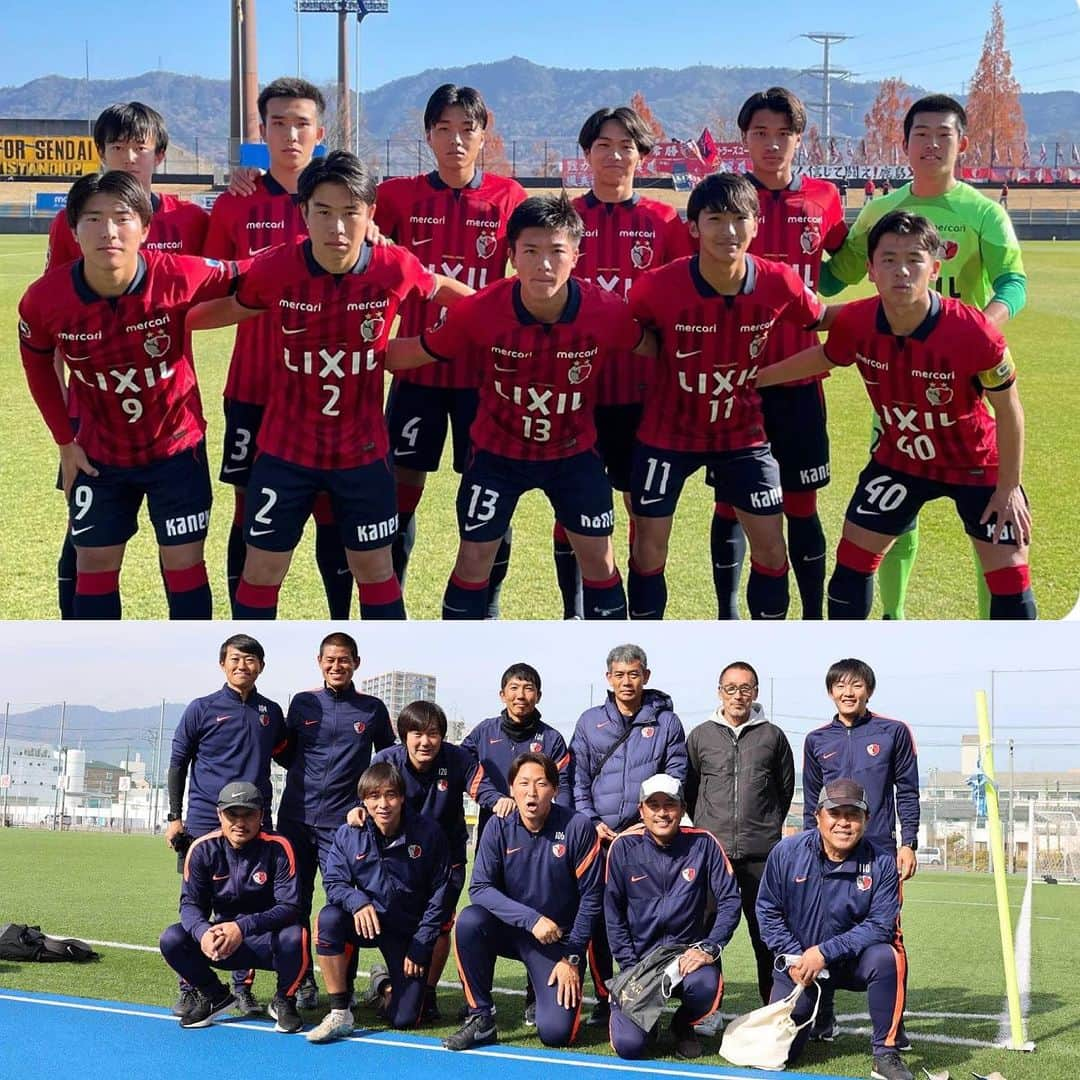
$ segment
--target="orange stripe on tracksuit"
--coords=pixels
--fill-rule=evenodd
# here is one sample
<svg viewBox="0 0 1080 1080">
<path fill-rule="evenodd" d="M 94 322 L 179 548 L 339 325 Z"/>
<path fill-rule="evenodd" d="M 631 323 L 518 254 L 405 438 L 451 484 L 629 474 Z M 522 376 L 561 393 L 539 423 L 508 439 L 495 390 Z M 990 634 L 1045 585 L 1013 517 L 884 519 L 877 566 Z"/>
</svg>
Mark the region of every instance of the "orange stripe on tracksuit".
<svg viewBox="0 0 1080 1080">
<path fill-rule="evenodd" d="M 309 958 L 309 940 L 310 936 L 307 928 L 302 928 L 302 963 L 298 974 L 295 980 L 286 990 L 286 996 L 292 997 L 296 994 L 301 983 L 308 972 L 310 963 Z"/>
<path fill-rule="evenodd" d="M 453 934 L 452 940 L 455 962 L 459 975 L 467 1002 L 470 1007 L 474 1009 L 478 1007 L 473 993 L 465 976 L 464 970 L 460 961 L 458 950 L 457 934 Z"/>
<path fill-rule="evenodd" d="M 907 962 L 899 913 L 898 912 L 894 940 L 891 944 L 896 959 L 897 983 L 896 1003 L 890 1026 L 884 1042 L 888 1048 L 896 1045 L 896 1037 L 903 1019 L 906 1003 Z M 903 898 L 903 883 L 899 881 L 898 888 L 899 907 L 902 908 Z"/>
<path fill-rule="evenodd" d="M 724 990 L 724 982 L 722 974 L 719 975 L 717 991 L 713 1002 L 708 1011 L 702 1016 L 690 1021 L 691 1026 L 696 1025 L 717 1011 L 723 998 Z"/>
</svg>

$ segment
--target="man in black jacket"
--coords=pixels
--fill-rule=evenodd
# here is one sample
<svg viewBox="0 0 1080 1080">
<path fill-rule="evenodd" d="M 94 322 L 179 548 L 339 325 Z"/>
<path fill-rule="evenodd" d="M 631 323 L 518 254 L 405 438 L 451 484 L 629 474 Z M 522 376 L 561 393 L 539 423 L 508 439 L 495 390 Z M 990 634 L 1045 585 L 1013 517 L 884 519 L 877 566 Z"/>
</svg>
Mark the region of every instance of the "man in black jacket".
<svg viewBox="0 0 1080 1080">
<path fill-rule="evenodd" d="M 751 664 L 737 660 L 723 669 L 719 677 L 720 704 L 712 716 L 688 735 L 687 805 L 695 825 L 710 831 L 726 850 L 738 882 L 746 921 L 756 960 L 759 990 L 763 1003 L 768 1003 L 772 984 L 773 956 L 761 939 L 755 911 L 756 897 L 768 854 L 780 839 L 794 791 L 793 754 L 783 730 L 768 721 L 757 699 L 759 680 Z"/>
</svg>

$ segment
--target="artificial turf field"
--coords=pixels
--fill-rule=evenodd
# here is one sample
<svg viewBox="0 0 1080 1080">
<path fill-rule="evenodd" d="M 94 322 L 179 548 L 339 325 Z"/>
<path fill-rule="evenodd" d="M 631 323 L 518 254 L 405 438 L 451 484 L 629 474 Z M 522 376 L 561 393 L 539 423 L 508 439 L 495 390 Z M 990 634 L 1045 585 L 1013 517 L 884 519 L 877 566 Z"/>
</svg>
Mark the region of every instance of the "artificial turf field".
<svg viewBox="0 0 1080 1080">
<path fill-rule="evenodd" d="M 1062 618 L 1076 603 L 1080 581 L 1075 554 L 1075 481 L 1080 453 L 1080 368 L 1071 360 L 1080 327 L 1075 285 L 1080 278 L 1080 244 L 1044 242 L 1024 245 L 1030 299 L 1026 308 L 1008 328 L 1008 338 L 1021 372 L 1019 383 L 1027 418 L 1026 488 L 1033 507 L 1032 576 L 1041 617 Z M 45 237 L 0 236 L 0 412 L 5 450 L 0 465 L 0 497 L 8 520 L 0 538 L 0 617 L 11 619 L 55 618 L 55 566 L 67 510 L 55 489 L 56 451 L 27 391 L 17 350 L 16 307 L 24 288 L 41 272 Z M 910 589 L 908 618 L 965 618 L 974 616 L 974 560 L 951 504 L 941 500 L 927 507 L 921 518 L 921 551 Z M 819 499 L 828 545 L 829 571 L 847 501 L 867 457 L 870 420 L 869 403 L 856 373 L 843 371 L 826 380 L 832 450 L 832 482 Z M 708 545 L 712 500 L 700 472 L 687 483 L 677 514 L 667 569 L 669 589 L 668 619 L 715 618 Z M 454 507 L 458 478 L 446 467 L 432 476 L 418 514 L 419 533 L 404 596 L 411 618 L 439 618 L 442 593 L 458 546 Z M 514 523 L 514 552 L 502 599 L 504 618 L 559 618 L 561 614 L 550 551 L 550 508 L 535 491 L 521 501 Z M 159 619 L 166 615 L 152 531 L 143 515 L 141 532 L 129 543 L 122 584 L 125 617 Z M 209 425 L 208 440 L 212 475 L 217 477 L 222 429 L 220 397 L 231 346 L 232 330 L 197 335 L 195 356 Z M 280 618 L 323 618 L 326 604 L 314 564 L 312 529 L 307 530 L 281 594 Z M 224 582 L 224 550 L 232 513 L 232 491 L 215 483 L 216 505 L 206 552 L 218 619 L 229 617 Z M 616 562 L 626 571 L 626 519 L 617 499 Z M 799 615 L 797 592 L 792 579 L 792 618 Z M 867 294 L 866 284 L 845 294 L 846 298 Z"/>
<path fill-rule="evenodd" d="M 1080 927 L 1080 888 L 1036 884 L 1032 901 L 1030 988 L 1026 1035 L 1038 1046 L 1034 1055 L 996 1049 L 1005 992 L 992 879 L 987 875 L 922 871 L 905 887 L 904 924 L 910 967 L 907 1029 L 916 1049 L 906 1060 L 915 1073 L 947 1069 L 954 1078 L 999 1071 L 1010 1080 L 1074 1080 L 1080 1072 L 1080 987 L 1075 979 L 1071 945 Z M 50 933 L 77 936 L 100 942 L 101 962 L 81 966 L 0 963 L 0 1016 L 37 1024 L 36 1034 L 23 1039 L 9 1026 L 0 1034 L 0 1061 L 19 1062 L 19 1080 L 57 1075 L 33 1049 L 46 1032 L 76 1023 L 77 1009 L 14 1007 L 22 993 L 152 1006 L 151 1018 L 175 999 L 175 980 L 154 948 L 161 929 L 175 920 L 178 889 L 175 860 L 160 838 L 2 829 L 0 833 L 0 924 L 10 921 L 37 923 Z M 798 1064 L 799 1072 L 819 1076 L 868 1076 L 869 1030 L 864 997 L 842 992 L 836 997 L 841 1033 L 832 1045 L 811 1044 Z M 529 1056 L 549 1076 L 559 1055 L 546 1051 L 522 1024 L 523 967 L 501 960 L 496 975 L 500 1051 Z M 166 1068 L 176 1053 L 199 1042 L 203 1062 L 226 1038 L 224 1031 L 182 1033 L 163 1021 L 143 1024 L 133 1036 L 132 1060 L 109 1060 L 115 1076 L 156 1055 Z M 726 993 L 722 1011 L 730 1016 L 754 1007 L 756 994 L 749 942 L 741 925 L 723 958 Z M 369 1039 L 332 1049 L 335 1068 L 381 1067 L 391 1076 L 430 1068 L 425 1054 L 389 1066 L 370 1056 L 355 1058 L 352 1051 L 369 1053 Z M 418 1033 L 431 1038 L 448 1033 L 462 997 L 459 987 L 449 985 L 439 992 L 445 1023 Z M 605 1031 L 582 1027 L 575 1050 L 591 1055 L 611 1055 Z M 706 1039 L 705 1071 L 683 1066 L 679 1075 L 737 1075 L 713 1051 L 716 1043 Z M 1009 879 L 1009 901 L 1015 927 L 1025 885 L 1020 877 Z M 255 990 L 264 1002 L 272 990 L 272 976 L 260 972 Z M 290 1039 L 278 1054 L 324 1053 Z M 273 1054 L 281 1037 L 256 1040 L 263 1052 Z M 515 1075 L 509 1061 L 495 1058 L 502 1080 Z M 359 1009 L 358 1023 L 378 1027 L 374 1014 Z M 672 1045 L 665 1035 L 658 1056 L 672 1062 Z M 463 1056 L 453 1063 L 462 1076 L 475 1076 Z M 361 955 L 361 971 L 367 970 L 372 951 Z M 306 1020 L 318 1021 L 326 1002 Z M 295 1062 L 320 1060 L 302 1055 Z M 386 1039 L 412 1039 L 390 1033 Z M 453 980 L 452 966 L 443 979 Z"/>
</svg>

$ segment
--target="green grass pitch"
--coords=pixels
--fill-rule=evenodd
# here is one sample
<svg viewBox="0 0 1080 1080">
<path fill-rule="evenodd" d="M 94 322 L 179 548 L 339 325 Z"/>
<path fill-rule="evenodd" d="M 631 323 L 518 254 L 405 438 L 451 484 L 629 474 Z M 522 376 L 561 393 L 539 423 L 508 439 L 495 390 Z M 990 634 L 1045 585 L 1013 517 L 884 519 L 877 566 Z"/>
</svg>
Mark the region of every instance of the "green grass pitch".
<svg viewBox="0 0 1080 1080">
<path fill-rule="evenodd" d="M 907 1062 L 918 1076 L 923 1065 L 959 1078 L 998 1070 L 1011 1080 L 1075 1080 L 1080 1059 L 1080 996 L 1068 943 L 1080 922 L 1080 888 L 1037 885 L 1033 899 L 1031 986 L 1028 1035 L 1038 1047 L 1032 1055 L 944 1041 L 950 1039 L 995 1043 L 1004 1002 L 1004 983 L 992 879 L 986 875 L 939 873 L 923 869 L 905 888 L 904 924 L 910 967 L 907 1028 L 915 1047 Z M 174 857 L 160 838 L 0 830 L 0 920 L 38 923 L 48 932 L 153 948 L 163 927 L 175 920 L 179 886 Z M 175 1000 L 175 980 L 157 953 L 100 946 L 103 961 L 89 966 L 0 963 L 0 989 L 54 993 L 165 1006 Z M 865 1077 L 869 1064 L 868 1020 L 841 1018 L 841 1034 L 831 1046 L 811 1043 L 799 1065 L 801 1071 Z M 742 924 L 723 957 L 726 992 L 723 1009 L 728 1015 L 752 1009 L 756 992 L 751 949 Z M 522 1023 L 523 997 L 497 995 L 500 1038 L 515 1045 L 540 1046 Z M 462 997 L 457 987 L 439 991 L 445 1022 L 427 1034 L 449 1033 Z M 497 987 L 523 989 L 523 967 L 503 960 L 496 972 Z M 610 1055 L 606 1032 L 582 1027 L 578 1049 Z M 839 1016 L 866 1013 L 865 997 L 843 992 L 836 999 Z M 1021 904 L 1023 880 L 1013 877 L 1007 886 L 1014 924 Z M 259 973 L 255 989 L 264 1003 L 273 987 L 270 975 Z M 360 1024 L 378 1024 L 373 1015 L 359 1010 Z M 708 1040 L 706 1062 L 721 1064 Z M 364 951 L 360 970 L 367 970 L 374 952 Z M 673 1048 L 666 1035 L 658 1049 L 669 1056 Z M 305 1019 L 318 1020 L 326 1001 Z M 456 978 L 451 961 L 443 980 Z"/>
<path fill-rule="evenodd" d="M 1080 245 L 1048 242 L 1025 245 L 1031 300 L 1007 332 L 1021 372 L 1020 386 L 1027 417 L 1026 486 L 1034 511 L 1033 582 L 1042 618 L 1062 618 L 1076 603 L 1080 581 L 1074 547 L 1076 461 L 1080 459 L 1080 369 L 1072 360 L 1070 345 L 1080 337 L 1080 310 L 1075 301 L 1075 282 L 1080 279 Z M 55 566 L 65 519 L 64 499 L 54 490 L 57 453 L 28 393 L 18 357 L 15 308 L 24 289 L 41 270 L 45 238 L 0 236 L 0 309 L 7 313 L 0 327 L 0 401 L 5 447 L 0 469 L 0 493 L 7 518 L 0 542 L 4 573 L 0 579 L 0 615 L 8 619 L 55 618 Z M 912 618 L 968 618 L 975 613 L 974 559 L 950 503 L 940 500 L 923 512 L 920 555 L 912 583 L 907 615 Z M 819 497 L 831 564 L 847 500 L 867 456 L 871 409 L 856 374 L 842 371 L 826 381 L 834 479 Z M 410 618 L 438 618 L 443 590 L 458 545 L 454 509 L 457 477 L 446 467 L 432 476 L 418 515 L 419 534 L 405 592 Z M 700 473 L 688 483 L 677 514 L 668 566 L 669 619 L 715 618 L 708 549 L 711 500 Z M 514 522 L 514 553 L 503 596 L 504 618 L 560 618 L 550 547 L 551 512 L 543 497 L 534 492 L 522 501 Z M 129 545 L 123 579 L 124 613 L 129 618 L 164 618 L 166 613 L 152 533 L 144 513 L 140 533 Z M 196 336 L 196 360 L 208 422 L 212 474 L 216 477 L 223 435 L 220 396 L 231 346 L 231 330 Z M 282 618 L 324 618 L 325 602 L 314 563 L 312 530 L 308 528 L 283 589 L 279 613 Z M 216 483 L 216 503 L 207 550 L 217 618 L 229 617 L 224 582 L 225 543 L 232 516 L 232 492 Z M 616 560 L 625 571 L 627 558 L 625 513 L 617 503 Z M 800 612 L 792 580 L 792 618 Z M 867 286 L 844 295 L 865 294 Z"/>
</svg>

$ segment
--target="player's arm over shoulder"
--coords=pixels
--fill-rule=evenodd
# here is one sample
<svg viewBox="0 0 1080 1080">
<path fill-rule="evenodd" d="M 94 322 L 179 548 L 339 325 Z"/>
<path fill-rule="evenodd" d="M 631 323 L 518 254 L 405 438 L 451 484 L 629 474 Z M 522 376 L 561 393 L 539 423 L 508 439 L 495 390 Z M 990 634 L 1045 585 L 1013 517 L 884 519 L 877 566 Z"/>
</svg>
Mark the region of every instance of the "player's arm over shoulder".
<svg viewBox="0 0 1080 1080">
<path fill-rule="evenodd" d="M 432 362 L 449 362 L 458 358 L 469 346 L 469 330 L 475 321 L 474 311 L 476 307 L 473 290 L 469 290 L 469 294 L 454 296 L 451 307 L 444 304 L 446 309 L 440 322 L 433 328 L 411 338 L 395 338 L 388 342 L 385 365 L 387 370 L 394 372 L 420 367 Z M 442 275 L 433 275 L 437 280 Z"/>
</svg>

